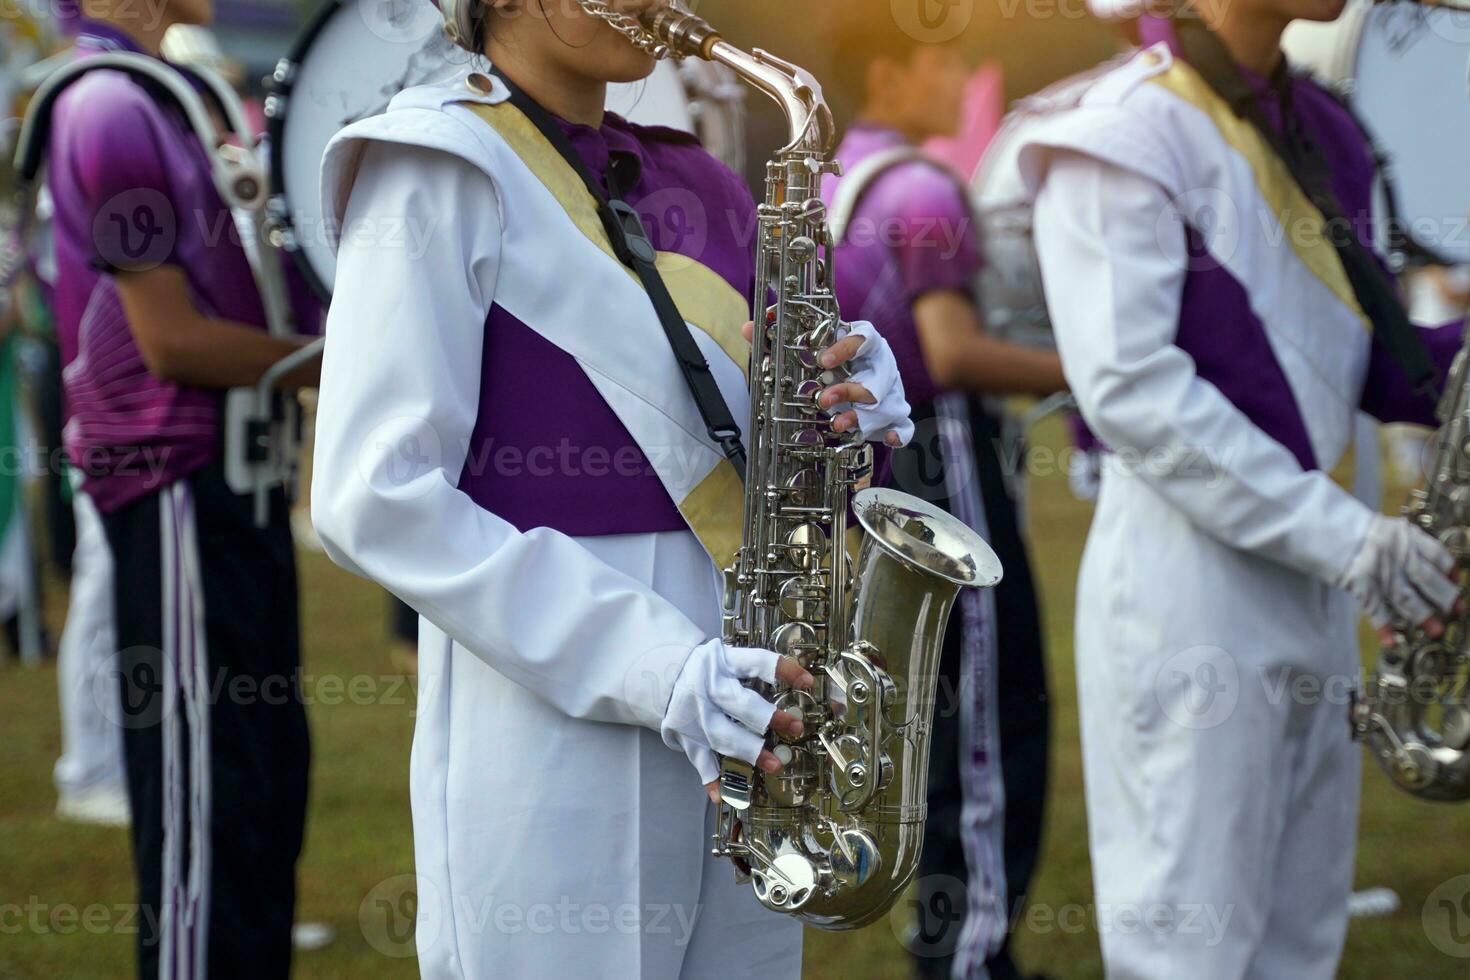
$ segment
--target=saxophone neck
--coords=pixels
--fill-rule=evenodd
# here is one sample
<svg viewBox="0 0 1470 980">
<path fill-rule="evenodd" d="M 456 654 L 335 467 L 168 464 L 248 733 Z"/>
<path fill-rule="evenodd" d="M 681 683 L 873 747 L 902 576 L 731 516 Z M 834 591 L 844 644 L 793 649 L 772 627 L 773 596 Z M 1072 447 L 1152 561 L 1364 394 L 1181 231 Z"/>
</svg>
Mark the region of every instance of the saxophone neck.
<svg viewBox="0 0 1470 980">
<path fill-rule="evenodd" d="M 747 52 L 725 41 L 712 25 L 675 2 L 650 12 L 642 18 L 642 26 L 675 58 L 694 57 L 726 65 L 745 81 L 764 93 L 780 106 L 788 121 L 791 138 L 779 155 L 787 159 L 803 157 L 824 161 L 830 156 L 835 140 L 835 122 L 818 81 L 809 71 L 759 49 Z"/>
<path fill-rule="evenodd" d="M 835 122 L 818 81 L 809 71 L 759 49 L 747 52 L 719 39 L 710 48 L 710 59 L 726 65 L 742 78 L 772 99 L 781 107 L 789 125 L 789 141 L 778 153 L 778 157 L 788 159 L 804 157 L 824 162 L 830 157 L 835 140 Z"/>
</svg>

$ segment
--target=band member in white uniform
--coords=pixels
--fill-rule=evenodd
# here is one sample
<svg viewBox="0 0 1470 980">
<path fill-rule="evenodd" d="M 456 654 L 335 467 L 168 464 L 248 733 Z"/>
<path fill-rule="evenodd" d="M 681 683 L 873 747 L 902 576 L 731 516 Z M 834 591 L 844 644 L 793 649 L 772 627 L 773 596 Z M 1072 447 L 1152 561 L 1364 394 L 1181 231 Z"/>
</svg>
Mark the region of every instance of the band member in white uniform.
<svg viewBox="0 0 1470 980">
<path fill-rule="evenodd" d="M 1075 108 L 1040 124 L 1021 158 L 1037 197 L 1036 237 L 1063 366 L 1086 421 L 1111 450 L 1080 575 L 1075 636 L 1090 839 L 1104 961 L 1109 977 L 1214 980 L 1333 977 L 1344 940 L 1353 868 L 1360 757 L 1348 736 L 1347 695 L 1359 672 L 1354 597 L 1381 627 L 1393 613 L 1431 628 L 1456 593 L 1446 549 L 1404 520 L 1382 516 L 1328 476 L 1351 442 L 1359 407 L 1384 420 L 1430 421 L 1434 397 L 1409 382 L 1414 364 L 1441 376 L 1459 342 L 1459 325 L 1414 333 L 1349 265 L 1373 241 L 1367 220 L 1324 224 L 1324 211 L 1371 215 L 1373 167 L 1364 136 L 1333 97 L 1284 66 L 1278 39 L 1291 19 L 1333 19 L 1342 0 L 1200 0 L 1198 19 L 1141 23 L 1146 49 L 1100 76 Z"/>
<path fill-rule="evenodd" d="M 735 469 L 709 438 L 647 292 L 614 253 L 592 195 L 558 141 L 601 187 L 641 211 L 664 278 L 737 420 L 747 418 L 745 324 L 753 282 L 753 199 L 743 183 L 684 134 L 603 115 L 606 84 L 647 77 L 654 62 L 576 4 L 506 1 L 445 10 L 453 35 L 484 55 L 451 79 L 403 92 L 384 114 L 349 127 L 328 148 L 323 179 L 327 213 L 341 219 L 337 284 L 328 322 L 313 479 L 313 520 L 331 557 L 387 587 L 421 614 L 418 710 L 410 776 L 419 892 L 417 942 L 424 977 L 796 977 L 800 969 L 800 923 L 764 909 L 709 850 L 716 752 L 779 768 L 762 735 L 800 724 L 740 684 L 746 677 L 811 682 L 793 660 L 721 645 L 718 572 L 739 545 L 742 489 Z M 856 373 L 822 398 L 841 426 L 897 446 L 913 432 L 892 354 L 868 324 L 858 324 L 828 352 Z M 511 84 L 551 116 L 552 137 L 512 100 Z M 632 0 L 621 9 L 640 12 L 654 0 Z"/>
<path fill-rule="evenodd" d="M 101 518 L 90 498 L 80 488 L 73 488 L 77 531 L 67 615 L 57 655 L 63 751 L 54 768 L 54 781 L 58 791 L 57 815 L 67 820 L 125 827 L 130 818 L 123 762 L 122 734 L 114 704 L 118 696 L 114 660 L 117 648 L 113 614 L 114 566 Z"/>
</svg>

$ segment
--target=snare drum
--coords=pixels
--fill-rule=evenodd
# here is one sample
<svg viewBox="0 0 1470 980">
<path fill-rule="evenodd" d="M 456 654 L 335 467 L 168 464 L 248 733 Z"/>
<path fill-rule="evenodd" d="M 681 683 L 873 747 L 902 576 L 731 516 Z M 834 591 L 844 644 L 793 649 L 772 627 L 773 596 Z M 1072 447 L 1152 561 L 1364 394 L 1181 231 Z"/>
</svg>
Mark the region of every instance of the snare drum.
<svg viewBox="0 0 1470 980">
<path fill-rule="evenodd" d="M 1397 216 L 1415 238 L 1445 264 L 1470 264 L 1470 93 L 1466 90 L 1470 59 L 1470 12 L 1405 2 L 1374 3 L 1369 0 L 1353 0 L 1343 15 L 1330 25 L 1299 22 L 1289 28 L 1282 43 L 1291 61 L 1311 69 L 1321 82 L 1345 88 L 1354 111 L 1375 142 L 1391 161 Z"/>
<path fill-rule="evenodd" d="M 335 256 L 328 244 L 319 198 L 321 162 L 328 142 L 343 126 L 384 110 L 391 98 L 404 88 L 433 81 L 478 59 L 447 41 L 436 7 L 422 0 L 333 0 L 317 14 L 269 80 L 273 91 L 266 104 L 270 150 L 272 242 L 292 253 L 307 281 L 324 301 L 329 300 L 335 276 Z M 713 152 L 735 165 L 743 143 L 742 90 L 723 76 L 661 61 L 651 77 L 641 82 L 609 86 L 607 108 L 635 122 L 668 126 L 701 135 Z"/>
</svg>

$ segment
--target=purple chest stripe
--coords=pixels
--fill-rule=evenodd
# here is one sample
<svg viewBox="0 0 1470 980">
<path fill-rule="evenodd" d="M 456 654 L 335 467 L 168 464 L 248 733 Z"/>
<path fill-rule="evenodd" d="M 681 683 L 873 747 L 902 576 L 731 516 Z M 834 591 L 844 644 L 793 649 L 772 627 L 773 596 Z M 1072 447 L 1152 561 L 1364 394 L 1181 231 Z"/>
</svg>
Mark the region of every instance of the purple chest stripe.
<svg viewBox="0 0 1470 980">
<path fill-rule="evenodd" d="M 1187 234 L 1193 269 L 1185 279 L 1176 345 L 1194 358 L 1198 375 L 1218 388 L 1253 424 L 1287 448 L 1305 470 L 1318 468 L 1310 439 L 1290 385 L 1274 353 L 1263 324 L 1251 308 L 1246 290 L 1230 272 L 1207 255 L 1200 232 L 1190 227 Z"/>
<path fill-rule="evenodd" d="M 483 352 L 480 408 L 459 485 L 475 502 L 523 531 L 545 525 L 574 536 L 680 530 L 687 526 L 643 452 L 575 360 L 497 304 L 487 318 Z"/>
<path fill-rule="evenodd" d="M 458 487 L 478 503 L 523 531 L 546 526 L 577 537 L 682 530 L 688 527 L 646 455 L 574 358 L 496 304 L 487 315 L 482 359 L 480 403 Z M 593 174 L 603 174 L 612 151 L 638 156 L 641 176 L 624 196 L 640 213 L 656 249 L 688 256 L 715 271 L 743 296 L 753 290 L 755 206 L 742 180 L 687 138 L 668 131 L 636 126 L 609 112 L 600 128 L 561 124 L 574 147 Z M 569 302 L 586 303 L 575 294 L 576 269 L 547 270 L 566 279 Z"/>
</svg>

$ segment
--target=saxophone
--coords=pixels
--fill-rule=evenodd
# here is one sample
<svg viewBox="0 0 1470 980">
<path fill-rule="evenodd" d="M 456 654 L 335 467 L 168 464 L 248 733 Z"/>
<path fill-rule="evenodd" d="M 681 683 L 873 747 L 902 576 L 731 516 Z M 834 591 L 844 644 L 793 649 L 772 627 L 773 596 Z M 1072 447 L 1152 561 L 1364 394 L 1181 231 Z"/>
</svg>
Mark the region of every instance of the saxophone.
<svg viewBox="0 0 1470 980">
<path fill-rule="evenodd" d="M 1394 784 L 1417 797 L 1441 801 L 1470 800 L 1470 604 L 1470 576 L 1460 571 L 1461 609 L 1446 616 L 1444 635 L 1434 639 L 1414 624 L 1399 620 L 1391 624 L 1392 640 L 1381 649 L 1376 669 L 1350 710 L 1354 737 L 1364 741 Z M 1432 438 L 1424 487 L 1412 492 L 1403 514 L 1440 541 L 1455 555 L 1461 569 L 1470 568 L 1470 336 L 1453 361 L 1436 413 L 1441 425 Z"/>
<path fill-rule="evenodd" d="M 674 3 L 636 17 L 617 12 L 606 0 L 579 0 L 585 10 L 609 23 L 654 57 L 697 57 L 725 65 L 780 104 L 790 124 L 790 141 L 768 162 L 764 203 L 758 208 L 756 309 L 767 313 L 753 340 L 750 365 L 749 460 L 746 477 L 742 547 L 725 575 L 724 640 L 730 644 L 770 649 L 797 659 L 816 679 L 810 692 L 759 684 L 760 691 L 805 723 L 802 737 L 776 737 L 771 747 L 785 768 L 771 776 L 736 758 L 722 759 L 720 812 L 713 841 L 715 855 L 730 858 L 763 905 L 828 930 L 858 929 L 890 909 L 916 872 L 926 811 L 927 762 L 939 656 L 948 615 L 961 588 L 994 586 L 1002 572 L 990 547 L 965 524 L 916 497 L 884 489 L 857 489 L 871 472 L 872 451 L 855 433 L 836 433 L 815 398 L 846 373 L 822 370 L 815 355 L 838 338 L 842 320 L 830 283 L 832 240 L 818 186 L 822 174 L 839 172 L 830 156 L 835 127 L 818 82 L 806 71 L 760 50 L 745 53 L 722 40 L 715 28 Z M 850 554 L 847 527 L 850 504 L 861 526 L 855 564 Z"/>
</svg>

